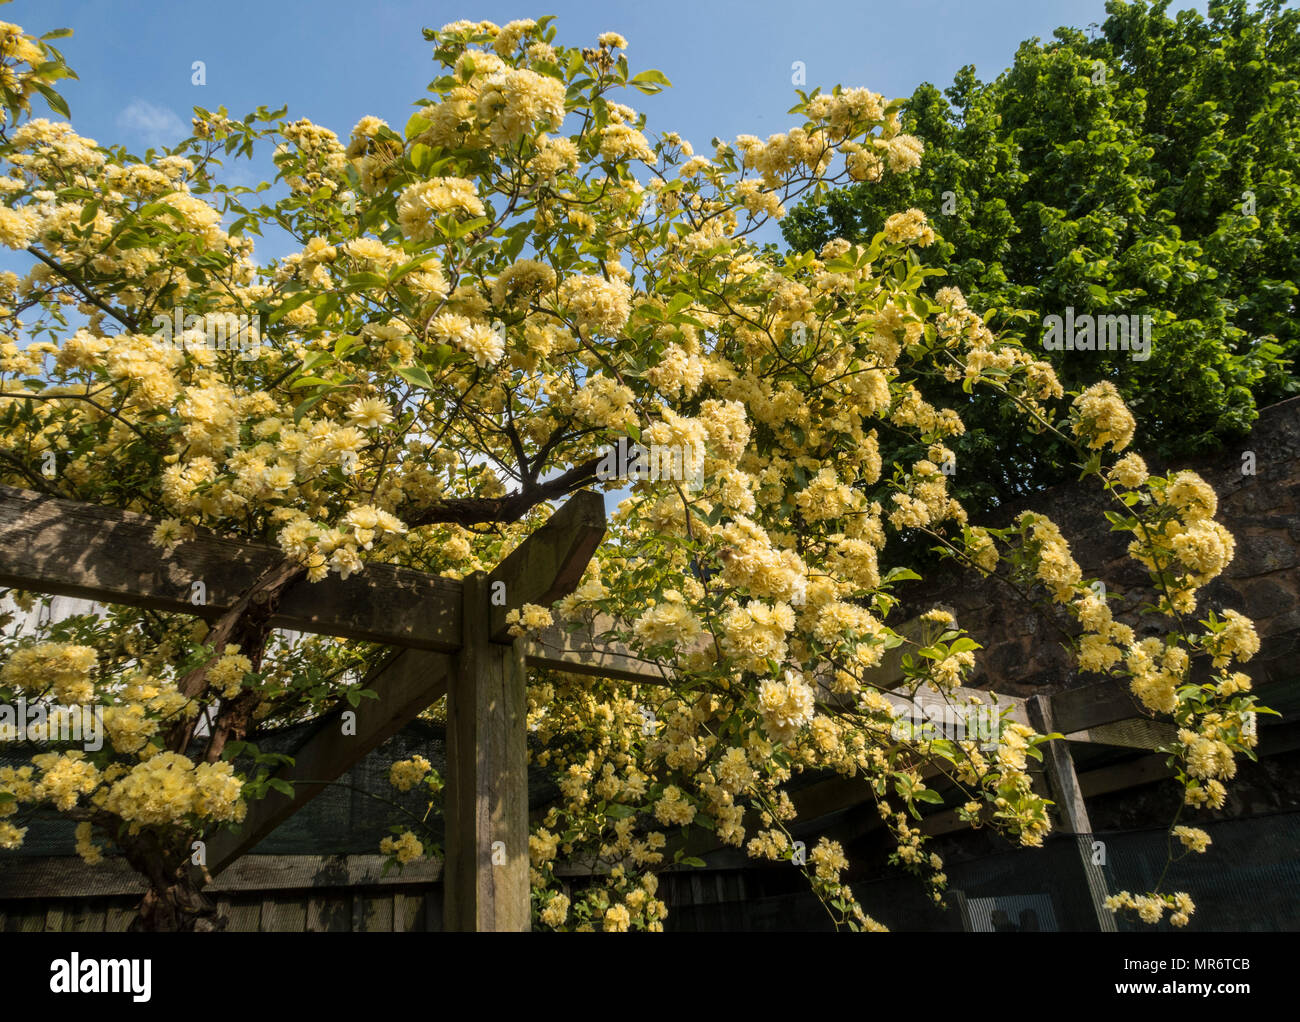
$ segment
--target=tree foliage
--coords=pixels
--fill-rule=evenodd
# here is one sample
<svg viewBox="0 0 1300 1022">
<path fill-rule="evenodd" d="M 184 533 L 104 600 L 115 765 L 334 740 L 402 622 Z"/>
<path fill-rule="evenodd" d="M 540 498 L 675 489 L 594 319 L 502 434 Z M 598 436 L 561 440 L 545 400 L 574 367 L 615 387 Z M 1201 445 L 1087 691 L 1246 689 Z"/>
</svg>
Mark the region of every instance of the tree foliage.
<svg viewBox="0 0 1300 1022">
<path fill-rule="evenodd" d="M 915 205 L 929 214 L 943 240 L 925 255 L 926 263 L 945 267 L 973 306 L 1038 348 L 1048 315 L 1121 313 L 1153 316 L 1153 352 L 1145 361 L 1124 352 L 1044 351 L 1068 389 L 1110 379 L 1133 408 L 1142 429 L 1144 450 L 1170 457 L 1210 448 L 1248 431 L 1260 406 L 1295 392 L 1297 282 L 1300 278 L 1300 12 L 1274 0 L 1249 8 L 1245 0 L 1211 0 L 1207 19 L 1190 10 L 1169 17 L 1166 3 L 1110 1 L 1099 33 L 1059 28 L 1051 41 L 1021 44 L 1011 67 L 991 82 L 980 82 L 968 65 L 942 93 L 929 83 L 919 86 L 902 110 L 905 127 L 926 143 L 926 158 L 917 174 L 864 183 L 806 199 L 781 225 L 794 251 L 815 250 L 832 238 L 869 239 L 896 210 Z M 1050 444 L 1022 445 L 1017 425 L 985 399 L 963 414 L 969 428 L 956 449 L 999 466 L 978 480 L 958 481 L 958 491 L 985 507 L 1067 477 L 1065 452 Z"/>
</svg>

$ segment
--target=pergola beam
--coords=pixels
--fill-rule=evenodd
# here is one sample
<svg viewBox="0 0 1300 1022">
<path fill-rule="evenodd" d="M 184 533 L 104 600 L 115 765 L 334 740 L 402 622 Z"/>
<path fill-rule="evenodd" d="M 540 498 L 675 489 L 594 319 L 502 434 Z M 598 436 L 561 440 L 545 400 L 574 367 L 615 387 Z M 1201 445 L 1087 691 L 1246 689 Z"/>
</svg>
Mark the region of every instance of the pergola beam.
<svg viewBox="0 0 1300 1022">
<path fill-rule="evenodd" d="M 204 529 L 167 556 L 151 540 L 158 521 L 142 514 L 0 486 L 0 586 L 216 619 L 231 608 L 267 570 L 284 560 L 284 553 L 272 545 L 220 537 Z M 314 584 L 303 579 L 285 591 L 269 624 L 273 627 L 419 649 L 453 652 L 460 646 L 461 586 L 456 580 L 386 564 L 371 563 L 345 580 L 333 574 Z"/>
<path fill-rule="evenodd" d="M 1097 930 L 1101 932 L 1116 932 L 1115 915 L 1103 906 L 1109 894 L 1104 874 L 1093 854 L 1093 834 L 1084 798 L 1068 743 L 1063 740 L 1054 740 L 1047 743 L 1044 753 L 1044 761 L 1055 801 L 1065 833 L 1073 835 L 1076 845 L 1076 864 L 1091 901 Z M 1061 730 L 1054 716 L 1054 702 L 1049 696 L 1039 695 L 1028 702 L 1031 725 L 1042 734 L 1056 733 Z"/>
<path fill-rule="evenodd" d="M 604 498 L 591 490 L 574 494 L 558 511 L 497 565 L 487 578 L 489 624 L 486 632 L 492 642 L 511 643 L 506 620 L 508 611 L 529 603 L 547 607 L 576 589 L 605 532 Z"/>
</svg>

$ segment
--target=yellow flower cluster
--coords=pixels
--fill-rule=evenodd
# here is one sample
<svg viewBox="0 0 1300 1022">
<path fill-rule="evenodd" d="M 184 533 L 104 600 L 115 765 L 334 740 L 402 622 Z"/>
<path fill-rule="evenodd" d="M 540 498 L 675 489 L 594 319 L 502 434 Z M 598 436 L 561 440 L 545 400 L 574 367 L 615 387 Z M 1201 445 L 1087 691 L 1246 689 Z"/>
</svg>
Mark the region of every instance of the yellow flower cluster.
<svg viewBox="0 0 1300 1022">
<path fill-rule="evenodd" d="M 1131 689 L 1144 705 L 1155 712 L 1172 713 L 1177 705 L 1176 687 L 1183 683 L 1188 661 L 1186 652 L 1179 646 L 1166 646 L 1159 638 L 1149 637 L 1130 646 L 1125 657 L 1126 666 L 1131 676 Z"/>
<path fill-rule="evenodd" d="M 226 762 L 196 764 L 185 756 L 172 752 L 160 752 L 134 766 L 104 792 L 101 807 L 128 822 L 143 825 L 184 825 L 191 816 L 209 822 L 241 822 L 247 807 L 241 798 L 242 782 L 234 776 L 232 763 Z"/>
<path fill-rule="evenodd" d="M 1126 890 L 1105 899 L 1104 907 L 1113 913 L 1126 909 L 1135 911 L 1144 922 L 1153 924 L 1160 921 L 1166 910 L 1170 911 L 1170 924 L 1181 928 L 1187 924 L 1195 910 L 1194 903 L 1188 894 L 1181 892 L 1163 896 L 1153 895 L 1134 895 Z"/>
<path fill-rule="evenodd" d="M 847 513 L 859 511 L 865 506 L 865 499 L 859 491 L 839 481 L 834 468 L 827 467 L 820 470 L 805 489 L 796 495 L 796 504 L 807 522 L 813 522 L 839 518 Z"/>
<path fill-rule="evenodd" d="M 701 626 L 699 621 L 686 605 L 680 593 L 670 589 L 664 593 L 665 601 L 646 610 L 634 623 L 634 633 L 646 646 L 657 646 L 669 644 L 685 648 L 693 644 L 701 633 Z"/>
<path fill-rule="evenodd" d="M 836 881 L 848 866 L 848 861 L 844 855 L 842 847 L 839 842 L 831 841 L 823 837 L 809 855 L 809 859 L 814 868 L 817 877 L 826 881 Z"/>
<path fill-rule="evenodd" d="M 777 187 L 790 176 L 802 172 L 815 177 L 821 177 L 830 166 L 835 150 L 829 136 L 819 128 L 810 132 L 800 128 L 795 128 L 786 133 L 777 133 L 770 136 L 765 143 L 753 135 L 740 135 L 736 141 L 736 147 L 742 151 L 744 167 L 756 169 L 769 189 Z"/>
<path fill-rule="evenodd" d="M 92 841 L 93 831 L 93 824 L 89 822 L 82 822 L 77 825 L 75 832 L 75 849 L 77 853 L 87 865 L 95 865 L 102 861 L 103 857 L 101 849 Z"/>
<path fill-rule="evenodd" d="M 1163 514 L 1158 522 L 1132 528 L 1137 537 L 1129 545 L 1129 555 L 1146 566 L 1166 586 L 1172 610 L 1188 614 L 1194 609 L 1197 589 L 1221 574 L 1235 554 L 1235 541 L 1226 528 L 1212 519 L 1217 510 L 1217 498 L 1212 488 L 1193 471 L 1181 471 L 1159 482 L 1152 495 L 1153 503 Z"/>
<path fill-rule="evenodd" d="M 547 608 L 532 604 L 525 603 L 522 608 L 511 610 L 506 617 L 506 621 L 510 625 L 509 632 L 510 636 L 519 637 L 538 632 L 554 624 L 552 613 Z"/>
<path fill-rule="evenodd" d="M 1079 416 L 1074 426 L 1075 434 L 1084 439 L 1092 449 L 1098 449 L 1108 444 L 1117 452 L 1126 448 L 1132 440 L 1136 427 L 1136 422 L 1113 384 L 1108 381 L 1102 381 L 1089 387 L 1075 399 L 1074 406 Z"/>
<path fill-rule="evenodd" d="M 1221 739 L 1215 736 L 1211 725 L 1211 732 L 1198 734 L 1185 728 L 1180 729 L 1178 737 L 1187 750 L 1187 772 L 1197 780 L 1230 779 L 1236 774 L 1236 764 L 1233 748 Z"/>
<path fill-rule="evenodd" d="M 725 614 L 721 623 L 724 634 L 723 645 L 726 652 L 735 658 L 738 665 L 742 670 L 762 671 L 768 660 L 781 661 L 786 655 L 786 636 L 795 626 L 795 616 L 791 607 L 782 601 L 771 605 L 752 599 L 743 606 L 735 606 Z"/>
<path fill-rule="evenodd" d="M 885 238 L 893 243 L 912 244 L 925 247 L 933 243 L 936 236 L 925 215 L 921 210 L 913 208 L 904 212 L 894 214 L 887 218 L 884 225 Z"/>
<path fill-rule="evenodd" d="M 551 266 L 529 259 L 515 261 L 499 274 L 492 288 L 492 304 L 499 308 L 551 292 L 556 286 L 556 275 Z"/>
<path fill-rule="evenodd" d="M 421 858 L 424 854 L 424 846 L 414 833 L 408 830 L 403 832 L 396 838 L 390 836 L 380 840 L 380 854 L 394 856 L 399 864 L 403 865 Z"/>
<path fill-rule="evenodd" d="M 404 236 L 417 241 L 438 238 L 437 219 L 449 214 L 477 217 L 485 215 L 485 208 L 477 193 L 474 183 L 466 179 L 453 177 L 439 177 L 409 186 L 400 195 L 397 208 L 400 227 Z"/>
<path fill-rule="evenodd" d="M 97 656 L 94 647 L 54 642 L 22 647 L 14 651 L 0 670 L 0 685 L 31 694 L 50 691 L 56 701 L 67 705 L 91 703 L 94 698 L 94 684 L 92 674 L 96 666 Z"/>
<path fill-rule="evenodd" d="M 560 928 L 567 920 L 570 904 L 569 897 L 562 893 L 557 893 L 550 899 L 542 910 L 539 917 L 542 923 L 553 928 Z"/>
<path fill-rule="evenodd" d="M 684 826 L 692 822 L 696 815 L 696 807 L 685 799 L 680 789 L 674 785 L 668 785 L 664 790 L 660 799 L 654 803 L 654 816 L 662 823 L 666 825 L 680 825 Z"/>
<path fill-rule="evenodd" d="M 77 805 L 80 796 L 89 794 L 96 790 L 101 780 L 101 772 L 86 759 L 83 752 L 76 750 L 62 753 L 44 753 L 33 757 L 32 763 L 42 773 L 32 793 L 34 799 L 51 801 L 55 808 L 65 812 Z"/>
<path fill-rule="evenodd" d="M 1112 468 L 1110 472 L 1110 478 L 1123 487 L 1129 489 L 1136 489 L 1141 486 L 1147 481 L 1149 474 L 1145 461 L 1138 454 L 1128 454 L 1119 460 Z"/>
<path fill-rule="evenodd" d="M 815 698 L 812 688 L 800 677 L 791 671 L 786 671 L 783 679 L 766 679 L 760 684 L 758 692 L 758 708 L 767 734 L 775 741 L 786 744 L 792 741 L 802 728 L 812 721 L 815 707 Z"/>
<path fill-rule="evenodd" d="M 623 280 L 587 275 L 579 275 L 567 278 L 560 287 L 559 295 L 560 303 L 572 316 L 575 324 L 583 334 L 617 337 L 625 326 L 630 315 L 631 290 Z"/>
<path fill-rule="evenodd" d="M 1212 655 L 1212 666 L 1217 669 L 1222 669 L 1235 659 L 1243 662 L 1248 661 L 1260 650 L 1260 640 L 1253 623 L 1243 615 L 1233 609 L 1226 609 L 1223 614 L 1224 623 L 1221 630 L 1208 633 L 1205 639 L 1206 648 Z"/>
<path fill-rule="evenodd" d="M 1210 835 L 1202 829 L 1185 826 L 1178 826 L 1173 829 L 1173 833 L 1185 847 L 1196 853 L 1204 853 L 1212 842 Z"/>
<path fill-rule="evenodd" d="M 428 775 L 432 768 L 431 764 L 424 756 L 416 755 L 409 759 L 392 763 L 389 770 L 388 778 L 390 785 L 401 791 L 409 791 L 418 784 Z"/>
<path fill-rule="evenodd" d="M 494 146 L 501 147 L 515 144 L 535 129 L 558 126 L 565 116 L 565 89 L 563 83 L 555 78 L 522 68 L 513 68 L 475 76 L 474 83 L 479 88 L 474 108 L 480 123 L 486 123 L 488 137 Z"/>
<path fill-rule="evenodd" d="M 719 556 L 723 563 L 723 579 L 726 584 L 748 592 L 757 597 L 786 601 L 797 605 L 805 601 L 807 589 L 807 570 L 797 553 L 774 543 L 767 531 L 754 521 L 738 515 L 732 522 L 717 531 L 716 536 L 724 545 Z M 745 623 L 737 617 L 736 624 L 743 628 Z"/>
<path fill-rule="evenodd" d="M 1070 600 L 1082 576 L 1081 570 L 1071 555 L 1068 543 L 1056 525 L 1042 516 L 1025 513 L 1017 518 L 1017 523 L 1031 522 L 1031 536 L 1036 550 L 1035 567 L 1037 578 L 1046 585 L 1056 602 L 1065 603 Z"/>
<path fill-rule="evenodd" d="M 233 698 L 239 693 L 246 675 L 252 671 L 252 662 L 240 653 L 240 647 L 233 645 L 227 645 L 222 655 L 207 668 L 207 680 L 209 685 L 224 698 Z"/>
</svg>

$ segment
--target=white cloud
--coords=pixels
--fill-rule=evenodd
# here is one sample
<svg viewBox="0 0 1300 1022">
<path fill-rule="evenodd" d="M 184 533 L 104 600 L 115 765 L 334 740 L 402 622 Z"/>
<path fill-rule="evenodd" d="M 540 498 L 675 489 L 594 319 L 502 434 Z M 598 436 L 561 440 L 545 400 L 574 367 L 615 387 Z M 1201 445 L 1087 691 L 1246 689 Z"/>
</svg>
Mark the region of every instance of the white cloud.
<svg viewBox="0 0 1300 1022">
<path fill-rule="evenodd" d="M 191 127 L 171 110 L 143 100 L 134 100 L 117 116 L 118 127 L 134 135 L 147 146 L 160 148 L 173 146 L 191 135 Z"/>
</svg>

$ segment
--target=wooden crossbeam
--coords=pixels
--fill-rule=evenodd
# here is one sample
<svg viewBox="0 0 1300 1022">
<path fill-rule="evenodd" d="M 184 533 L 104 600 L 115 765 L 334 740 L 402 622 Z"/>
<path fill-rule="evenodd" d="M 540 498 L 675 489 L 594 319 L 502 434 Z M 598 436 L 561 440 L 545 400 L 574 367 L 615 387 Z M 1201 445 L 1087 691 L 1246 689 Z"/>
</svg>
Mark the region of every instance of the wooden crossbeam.
<svg viewBox="0 0 1300 1022">
<path fill-rule="evenodd" d="M 911 712 L 918 708 L 923 708 L 933 703 L 950 706 L 955 709 L 978 705 L 996 710 L 1000 714 L 1005 708 L 1011 710 L 1003 721 L 1025 724 L 1029 723 L 1025 705 L 1026 699 L 983 690 L 959 687 L 942 694 L 922 686 L 915 694 L 907 695 L 896 688 L 881 694 L 896 710 Z"/>
<path fill-rule="evenodd" d="M 1178 728 L 1173 723 L 1145 718 L 1134 718 L 1093 726 L 1084 731 L 1074 732 L 1065 735 L 1067 742 L 1088 743 L 1116 747 L 1151 750 L 1174 743 Z"/>
<path fill-rule="evenodd" d="M 145 515 L 0 486 L 0 586 L 195 615 L 212 621 L 224 614 L 269 569 L 285 558 L 275 546 L 220 537 L 205 530 L 166 557 L 150 538 L 159 522 Z M 271 626 L 419 649 L 453 652 L 460 646 L 461 587 L 459 581 L 395 566 L 373 563 L 344 580 L 333 574 L 318 583 L 300 581 L 283 594 Z M 203 583 L 203 604 L 193 603 L 195 582 Z"/>
<path fill-rule="evenodd" d="M 528 602 L 546 607 L 576 589 L 605 532 L 604 499 L 599 493 L 584 491 L 571 496 L 562 509 L 536 530 L 490 573 L 487 580 L 490 618 L 487 633 L 492 642 L 510 642 L 506 614 Z"/>
<path fill-rule="evenodd" d="M 529 666 L 555 669 L 570 673 L 647 683 L 663 683 L 666 679 L 665 671 L 654 662 L 641 657 L 623 644 L 597 638 L 614 627 L 612 620 L 607 615 L 596 615 L 592 622 L 581 624 L 574 632 L 556 624 L 532 637 L 527 647 L 526 659 Z"/>
<path fill-rule="evenodd" d="M 1051 695 L 1051 714 L 1056 730 L 1064 734 L 1084 731 L 1114 722 L 1147 716 L 1126 684 L 1112 679 L 1096 683 L 1058 691 Z"/>
<path fill-rule="evenodd" d="M 0 586 L 215 619 L 227 611 L 267 570 L 284 558 L 275 546 L 221 537 L 203 529 L 165 558 L 151 539 L 159 520 L 141 514 L 0 486 Z M 459 580 L 380 563 L 370 563 L 344 581 L 334 574 L 316 583 L 301 581 L 283 594 L 271 627 L 450 653 L 460 648 L 462 594 Z M 505 622 L 507 612 L 529 602 L 545 606 L 574 590 L 604 533 L 603 497 L 586 490 L 574 495 L 535 533 L 536 543 L 523 543 L 492 572 L 489 582 L 503 585 L 505 602 L 492 605 L 492 641 L 509 643 Z M 571 651 L 558 628 L 528 656 L 530 664 L 582 671 L 593 650 L 579 642 Z M 192 603 L 194 582 L 204 583 L 204 603 Z"/>
</svg>

